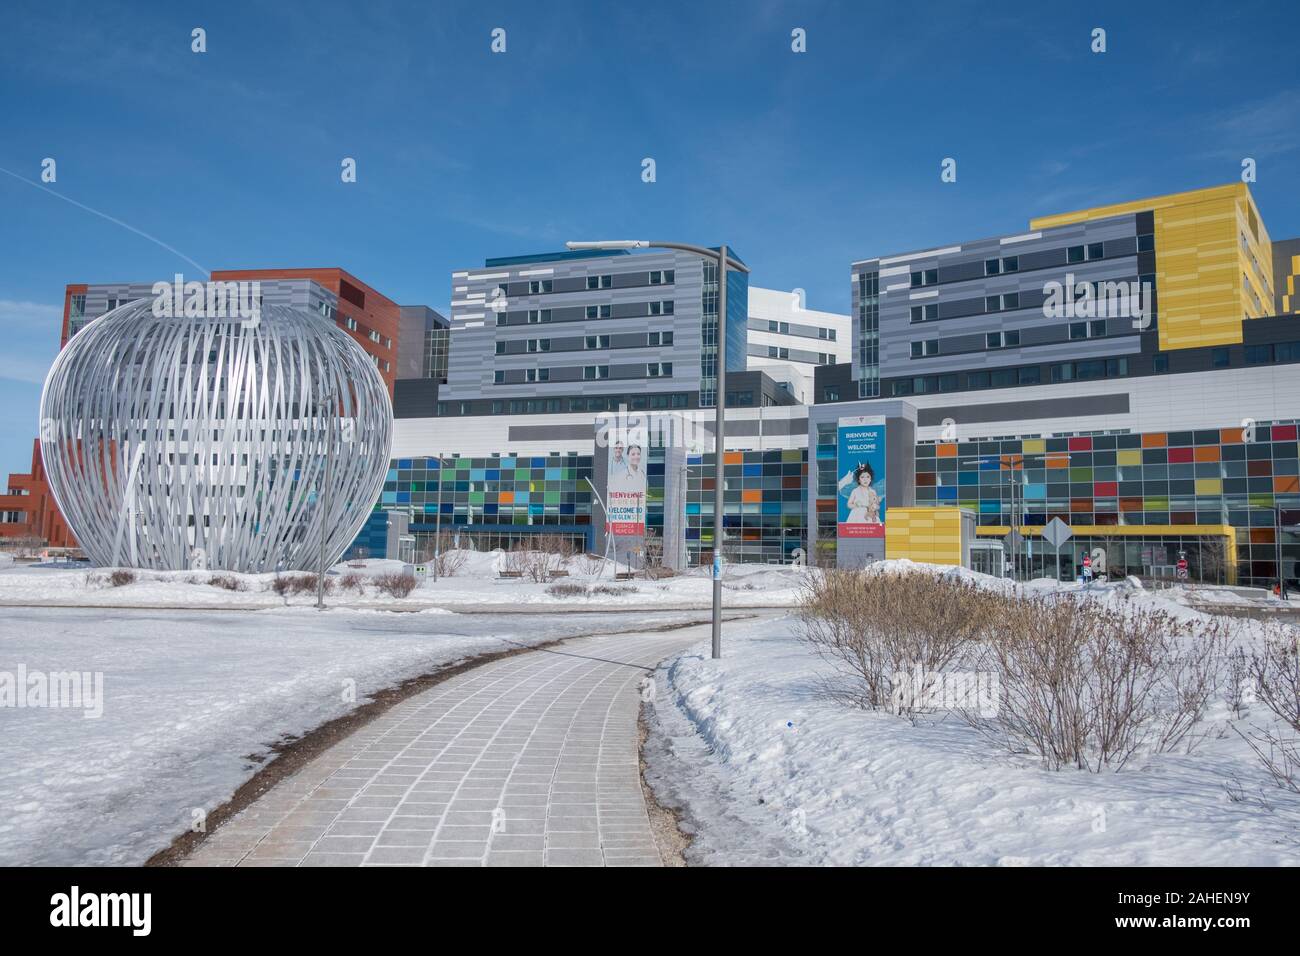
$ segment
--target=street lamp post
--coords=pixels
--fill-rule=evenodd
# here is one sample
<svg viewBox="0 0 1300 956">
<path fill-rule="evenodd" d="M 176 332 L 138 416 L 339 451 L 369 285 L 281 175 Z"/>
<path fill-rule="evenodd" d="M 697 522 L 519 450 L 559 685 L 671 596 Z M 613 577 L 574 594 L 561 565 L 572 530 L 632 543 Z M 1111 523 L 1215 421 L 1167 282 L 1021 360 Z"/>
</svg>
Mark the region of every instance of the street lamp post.
<svg viewBox="0 0 1300 956">
<path fill-rule="evenodd" d="M 569 250 L 609 250 L 641 248 L 659 248 L 685 251 L 717 263 L 719 287 L 715 369 L 715 490 L 714 513 L 714 558 L 712 596 L 712 658 L 721 658 L 721 570 L 724 496 L 723 492 L 725 420 L 727 287 L 727 273 L 729 269 L 748 273 L 748 267 L 729 255 L 725 243 L 716 249 L 691 244 L 638 240 L 570 242 L 565 244 Z"/>
</svg>

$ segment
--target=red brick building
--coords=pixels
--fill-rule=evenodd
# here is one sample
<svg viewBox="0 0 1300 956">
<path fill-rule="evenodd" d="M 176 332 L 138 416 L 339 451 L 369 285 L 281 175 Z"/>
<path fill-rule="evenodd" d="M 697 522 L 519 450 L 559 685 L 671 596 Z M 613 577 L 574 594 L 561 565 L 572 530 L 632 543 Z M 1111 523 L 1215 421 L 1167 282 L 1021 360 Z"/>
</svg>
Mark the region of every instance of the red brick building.
<svg viewBox="0 0 1300 956">
<path fill-rule="evenodd" d="M 341 268 L 305 268 L 299 269 L 215 270 L 211 275 L 212 281 L 296 279 L 310 279 L 334 294 L 339 299 L 335 322 L 351 335 L 373 359 L 392 396 L 398 368 L 397 362 L 400 313 L 399 305 Z"/>
<path fill-rule="evenodd" d="M 51 493 L 44 473 L 39 440 L 35 440 L 33 447 L 31 473 L 10 473 L 5 494 L 0 494 L 0 539 L 37 539 L 52 547 L 76 547 L 76 542 Z"/>
</svg>

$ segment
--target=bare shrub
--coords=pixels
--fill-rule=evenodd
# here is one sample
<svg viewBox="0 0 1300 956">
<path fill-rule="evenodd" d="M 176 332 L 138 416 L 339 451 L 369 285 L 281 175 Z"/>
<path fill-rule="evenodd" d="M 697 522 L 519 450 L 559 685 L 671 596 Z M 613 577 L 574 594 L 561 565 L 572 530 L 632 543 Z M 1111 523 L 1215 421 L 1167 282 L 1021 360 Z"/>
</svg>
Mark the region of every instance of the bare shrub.
<svg viewBox="0 0 1300 956">
<path fill-rule="evenodd" d="M 416 588 L 417 581 L 413 575 L 396 573 L 382 574 L 375 577 L 372 582 L 379 591 L 395 598 L 405 598 Z"/>
<path fill-rule="evenodd" d="M 623 595 L 633 593 L 637 593 L 638 589 L 634 586 L 626 585 L 609 585 L 602 584 L 591 587 L 590 594 L 594 595 L 613 596 Z"/>
<path fill-rule="evenodd" d="M 497 564 L 498 571 L 503 574 L 512 575 L 517 575 L 525 573 L 528 563 L 528 553 L 519 543 L 501 554 Z"/>
<path fill-rule="evenodd" d="M 676 571 L 664 563 L 665 554 L 662 535 L 657 529 L 647 528 L 642 554 L 642 568 L 648 580 L 657 580 L 675 576 Z"/>
<path fill-rule="evenodd" d="M 868 709 L 889 709 L 912 718 L 924 708 L 927 692 L 946 667 L 959 660 L 964 650 L 990 633 L 1006 602 L 1001 596 L 954 577 L 937 577 L 924 573 L 882 573 L 817 569 L 808 576 L 800 606 L 798 633 L 841 672 L 826 682 L 825 690 L 834 697 Z M 912 676 L 919 673 L 923 681 L 918 684 Z"/>
<path fill-rule="evenodd" d="M 1138 752 L 1166 752 L 1186 740 L 1216 689 L 1219 664 L 1228 629 L 1222 619 L 1205 622 L 1181 621 L 1165 611 L 1132 606 L 1109 607 L 1095 601 L 1049 596 L 1011 600 L 1004 620 L 985 647 L 1000 679 L 1001 698 L 995 719 L 987 720 L 964 714 L 973 725 L 1000 737 L 1012 751 L 1036 753 L 1050 770 L 1070 766 L 1094 772 L 1121 769 Z"/>
<path fill-rule="evenodd" d="M 1247 656 L 1246 668 L 1252 696 L 1280 721 L 1282 729 L 1254 725 L 1246 733 L 1234 727 L 1255 753 L 1277 786 L 1292 793 L 1300 794 L 1300 643 L 1300 631 L 1290 626 L 1276 626 L 1268 629 L 1252 651 Z"/>
<path fill-rule="evenodd" d="M 109 574 L 107 580 L 112 587 L 119 587 L 135 583 L 137 579 L 135 571 L 127 569 L 114 569 Z"/>
<path fill-rule="evenodd" d="M 339 580 L 339 587 L 345 591 L 354 591 L 364 596 L 365 591 L 366 577 L 358 572 L 350 571 L 342 575 Z"/>
<path fill-rule="evenodd" d="M 547 593 L 557 598 L 585 597 L 588 593 L 585 585 L 573 583 L 556 583 L 547 588 Z"/>
<path fill-rule="evenodd" d="M 247 586 L 244 581 L 233 575 L 214 575 L 209 578 L 207 582 L 209 586 L 218 587 L 229 591 L 240 592 L 247 591 Z"/>
<path fill-rule="evenodd" d="M 541 534 L 531 539 L 528 547 L 521 543 L 509 553 L 517 556 L 518 567 L 513 569 L 520 571 L 534 582 L 545 583 L 554 572 L 565 570 L 574 553 L 575 549 L 570 539 L 562 535 L 550 534 Z"/>
<path fill-rule="evenodd" d="M 593 576 L 599 572 L 604 563 L 604 559 L 602 556 L 589 553 L 583 553 L 575 558 L 577 572 L 584 576 Z"/>
<path fill-rule="evenodd" d="M 273 589 L 280 594 L 304 595 L 308 594 L 315 595 L 318 589 L 318 575 L 314 573 L 300 573 L 277 578 L 273 585 Z M 323 594 L 328 595 L 334 591 L 334 581 L 327 576 L 324 580 Z M 283 591 L 279 590 L 280 582 L 284 582 Z"/>
<path fill-rule="evenodd" d="M 280 597 L 285 598 L 292 592 L 293 583 L 291 578 L 283 575 L 277 574 L 270 584 L 270 589 Z"/>
</svg>

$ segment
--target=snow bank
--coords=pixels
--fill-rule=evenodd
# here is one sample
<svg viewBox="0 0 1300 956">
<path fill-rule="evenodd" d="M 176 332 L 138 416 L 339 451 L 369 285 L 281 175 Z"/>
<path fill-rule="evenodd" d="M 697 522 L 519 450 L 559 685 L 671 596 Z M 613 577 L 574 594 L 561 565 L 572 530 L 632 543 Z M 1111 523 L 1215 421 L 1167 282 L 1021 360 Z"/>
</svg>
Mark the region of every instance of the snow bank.
<svg viewBox="0 0 1300 956">
<path fill-rule="evenodd" d="M 364 594 L 338 587 L 343 576 L 352 573 L 368 578 L 402 571 L 403 563 L 389 559 L 337 564 L 330 573 L 336 589 L 325 599 L 330 606 L 360 608 L 418 608 L 447 605 L 550 605 L 559 607 L 675 605 L 700 607 L 711 602 L 712 582 L 707 569 L 696 569 L 668 579 L 615 582 L 613 563 L 602 569 L 601 562 L 578 558 L 570 562 L 565 581 L 583 584 L 619 584 L 634 589 L 616 594 L 560 597 L 549 593 L 547 583 L 498 578 L 501 553 L 462 552 L 466 561 L 453 577 L 423 578 L 408 597 L 397 600 L 368 585 Z M 282 597 L 269 590 L 276 574 L 235 574 L 217 571 L 136 572 L 136 582 L 114 587 L 106 582 L 107 571 L 46 566 L 0 569 L 0 605 L 32 605 L 66 607 L 266 608 L 315 605 L 315 592 Z M 797 603 L 808 570 L 786 566 L 736 564 L 727 566 L 724 576 L 724 603 L 729 606 L 790 606 Z M 234 578 L 245 590 L 229 590 L 209 584 L 211 578 Z"/>
<path fill-rule="evenodd" d="M 1255 757 L 1232 727 L 1272 721 L 1262 705 L 1236 719 L 1219 697 L 1213 698 L 1193 752 L 1151 756 L 1119 774 L 1045 770 L 1033 756 L 1012 755 L 951 714 L 925 717 L 915 726 L 898 716 L 855 709 L 825 698 L 821 684 L 831 667 L 795 637 L 795 616 L 789 613 L 765 622 L 729 625 L 724 634 L 724 660 L 712 661 L 706 647 L 693 648 L 659 668 L 657 713 L 647 751 L 648 778 L 661 798 L 684 807 L 688 823 L 697 833 L 690 854 L 694 862 L 716 864 L 783 862 L 842 865 L 1287 865 L 1300 863 L 1300 804 L 1271 785 Z M 1120 583 L 1083 590 L 1077 585 L 1032 582 L 1022 588 L 1032 593 L 1060 592 L 1098 600 L 1148 602 L 1180 617 L 1198 612 Z M 1228 791 L 1268 794 L 1271 812 L 1255 801 L 1233 802 Z M 876 570 L 950 571 L 900 562 L 886 562 Z M 985 586 L 1004 588 L 1011 582 L 957 571 Z"/>
</svg>

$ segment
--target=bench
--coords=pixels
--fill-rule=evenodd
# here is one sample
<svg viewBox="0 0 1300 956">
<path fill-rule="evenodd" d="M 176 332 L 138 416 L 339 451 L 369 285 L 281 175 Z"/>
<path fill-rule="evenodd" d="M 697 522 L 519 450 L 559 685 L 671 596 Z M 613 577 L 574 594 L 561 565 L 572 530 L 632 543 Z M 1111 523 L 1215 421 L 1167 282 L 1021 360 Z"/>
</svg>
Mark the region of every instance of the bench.
<svg viewBox="0 0 1300 956">
<path fill-rule="evenodd" d="M 498 578 L 509 579 L 515 579 L 522 578 L 524 572 L 520 571 L 498 571 Z"/>
<path fill-rule="evenodd" d="M 626 581 L 635 579 L 635 572 L 627 572 L 615 572 L 615 580 Z"/>
<path fill-rule="evenodd" d="M 569 576 L 569 571 L 562 569 L 548 571 L 546 577 L 550 580 Z"/>
</svg>

